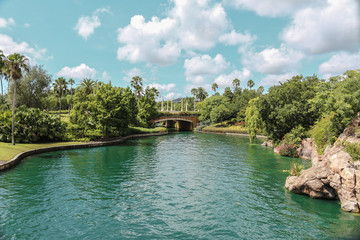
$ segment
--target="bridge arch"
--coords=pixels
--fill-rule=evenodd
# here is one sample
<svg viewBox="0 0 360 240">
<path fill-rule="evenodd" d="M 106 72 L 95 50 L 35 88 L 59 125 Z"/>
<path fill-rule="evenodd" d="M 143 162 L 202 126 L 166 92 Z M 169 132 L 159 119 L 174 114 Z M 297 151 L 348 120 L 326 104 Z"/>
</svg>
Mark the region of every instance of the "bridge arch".
<svg viewBox="0 0 360 240">
<path fill-rule="evenodd" d="M 192 116 L 163 116 L 153 120 L 153 122 L 154 124 L 160 122 L 165 122 L 165 127 L 170 128 L 174 128 L 176 123 L 177 130 L 184 131 L 191 131 L 196 127 L 199 122 L 198 117 Z"/>
</svg>

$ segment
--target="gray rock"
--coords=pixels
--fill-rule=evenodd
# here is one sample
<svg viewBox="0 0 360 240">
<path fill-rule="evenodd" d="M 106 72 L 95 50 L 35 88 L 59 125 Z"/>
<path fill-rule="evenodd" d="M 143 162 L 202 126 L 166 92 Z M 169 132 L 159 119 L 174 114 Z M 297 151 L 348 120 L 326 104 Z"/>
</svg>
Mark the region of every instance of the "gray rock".
<svg viewBox="0 0 360 240">
<path fill-rule="evenodd" d="M 332 146 L 327 147 L 323 156 L 318 155 L 314 147 L 308 145 L 312 142 L 308 139 L 305 139 L 302 144 L 302 148 L 300 152 L 302 156 L 308 157 L 311 148 L 311 159 L 313 163 L 312 167 L 301 172 L 300 176 L 289 176 L 286 180 L 285 186 L 289 191 L 300 194 L 306 194 L 313 198 L 335 199 L 339 199 L 341 203 L 341 208 L 345 211 L 359 213 L 360 211 L 360 162 L 354 162 L 350 155 L 344 150 L 340 143 L 336 143 Z M 355 129 L 357 129 L 360 125 L 360 112 L 355 119 L 351 123 L 349 127 L 345 129 L 338 139 L 342 141 L 348 141 L 354 143 L 360 143 L 360 138 L 357 137 Z"/>
</svg>

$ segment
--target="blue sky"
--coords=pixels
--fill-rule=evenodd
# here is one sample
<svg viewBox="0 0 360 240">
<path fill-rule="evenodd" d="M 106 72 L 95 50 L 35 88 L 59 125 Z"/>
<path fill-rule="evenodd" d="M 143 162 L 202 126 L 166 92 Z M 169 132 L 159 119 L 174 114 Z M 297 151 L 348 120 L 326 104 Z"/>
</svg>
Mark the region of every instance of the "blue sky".
<svg viewBox="0 0 360 240">
<path fill-rule="evenodd" d="M 236 78 L 240 79 L 242 87 L 246 87 L 246 82 L 251 78 L 255 83 L 255 87 L 263 86 L 267 88 L 298 74 L 306 76 L 315 74 L 324 78 L 342 74 L 346 69 L 360 69 L 360 30 L 359 6 L 357 0 L 189 0 L 167 0 L 99 1 L 77 0 L 49 1 L 45 0 L 0 0 L 0 48 L 7 54 L 19 52 L 29 57 L 32 65 L 37 64 L 42 65 L 55 79 L 61 76 L 68 78 L 73 77 L 78 84 L 84 77 L 106 82 L 111 81 L 115 86 L 127 87 L 131 78 L 139 74 L 144 80 L 144 84 L 157 87 L 166 100 L 182 96 L 190 96 L 190 88 L 203 86 L 212 94 L 211 83 L 218 82 L 220 92 Z"/>
</svg>

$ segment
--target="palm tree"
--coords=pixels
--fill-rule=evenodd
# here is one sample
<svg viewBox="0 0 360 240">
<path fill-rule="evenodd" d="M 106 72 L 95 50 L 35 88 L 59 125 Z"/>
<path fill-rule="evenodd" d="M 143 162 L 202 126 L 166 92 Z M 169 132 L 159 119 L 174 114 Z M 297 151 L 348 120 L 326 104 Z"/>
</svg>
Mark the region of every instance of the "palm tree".
<svg viewBox="0 0 360 240">
<path fill-rule="evenodd" d="M 68 84 L 65 78 L 61 77 L 57 79 L 56 79 L 53 85 L 54 87 L 54 91 L 58 93 L 59 97 L 59 106 L 60 104 L 59 110 L 59 114 L 61 120 L 61 106 L 62 102 L 61 100 L 63 93 L 67 88 L 67 84 Z"/>
<path fill-rule="evenodd" d="M 134 89 L 137 99 L 140 99 L 143 89 L 143 85 L 142 81 L 143 81 L 141 77 L 137 76 L 136 76 L 134 77 L 133 77 L 131 81 L 131 85 Z"/>
<path fill-rule="evenodd" d="M 215 93 L 218 87 L 218 84 L 214 82 L 212 85 L 212 89 Z"/>
<path fill-rule="evenodd" d="M 9 55 L 5 60 L 4 72 L 8 79 L 12 79 L 14 83 L 13 82 L 14 89 L 12 108 L 12 145 L 15 145 L 14 132 L 14 117 L 16 102 L 16 95 L 17 81 L 21 79 L 23 71 L 29 71 L 28 59 L 24 56 L 17 53 L 16 53 Z"/>
<path fill-rule="evenodd" d="M 234 87 L 235 91 L 237 91 L 239 89 L 240 85 L 240 80 L 236 78 L 235 78 L 232 83 Z"/>
<path fill-rule="evenodd" d="M 85 93 L 88 95 L 94 92 L 93 91 L 93 90 L 96 84 L 96 81 L 92 80 L 88 78 L 85 78 L 80 84 L 81 88 L 84 89 Z"/>
<path fill-rule="evenodd" d="M 208 95 L 208 94 L 204 88 L 203 87 L 199 87 L 197 90 L 197 97 L 200 101 L 201 103 Z"/>
<path fill-rule="evenodd" d="M 70 111 L 72 107 L 72 102 L 73 90 L 72 86 L 75 82 L 71 77 L 68 81 L 68 85 L 69 83 L 71 87 L 70 91 L 71 97 L 71 101 L 70 105 L 69 110 Z"/>
<path fill-rule="evenodd" d="M 0 73 L 1 89 L 1 95 L 3 95 L 3 74 L 5 62 L 5 55 L 4 55 L 2 50 L 0 50 Z"/>
<path fill-rule="evenodd" d="M 191 89 L 191 93 L 194 97 L 194 112 L 195 110 L 195 101 L 198 91 L 196 88 L 192 88 L 194 89 Z"/>
<path fill-rule="evenodd" d="M 253 81 L 253 80 L 250 79 L 247 83 L 247 86 L 251 89 L 255 84 Z"/>
</svg>

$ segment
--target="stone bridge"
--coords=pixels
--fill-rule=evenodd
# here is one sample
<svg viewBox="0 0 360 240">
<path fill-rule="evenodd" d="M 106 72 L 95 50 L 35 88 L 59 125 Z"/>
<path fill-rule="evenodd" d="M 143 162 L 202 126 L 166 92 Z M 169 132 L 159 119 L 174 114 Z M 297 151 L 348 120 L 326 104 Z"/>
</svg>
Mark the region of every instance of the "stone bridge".
<svg viewBox="0 0 360 240">
<path fill-rule="evenodd" d="M 192 131 L 198 125 L 199 121 L 198 116 L 162 116 L 158 118 L 151 121 L 154 123 L 165 122 L 165 127 L 168 128 L 175 128 L 176 125 L 177 130 L 182 131 Z"/>
</svg>

